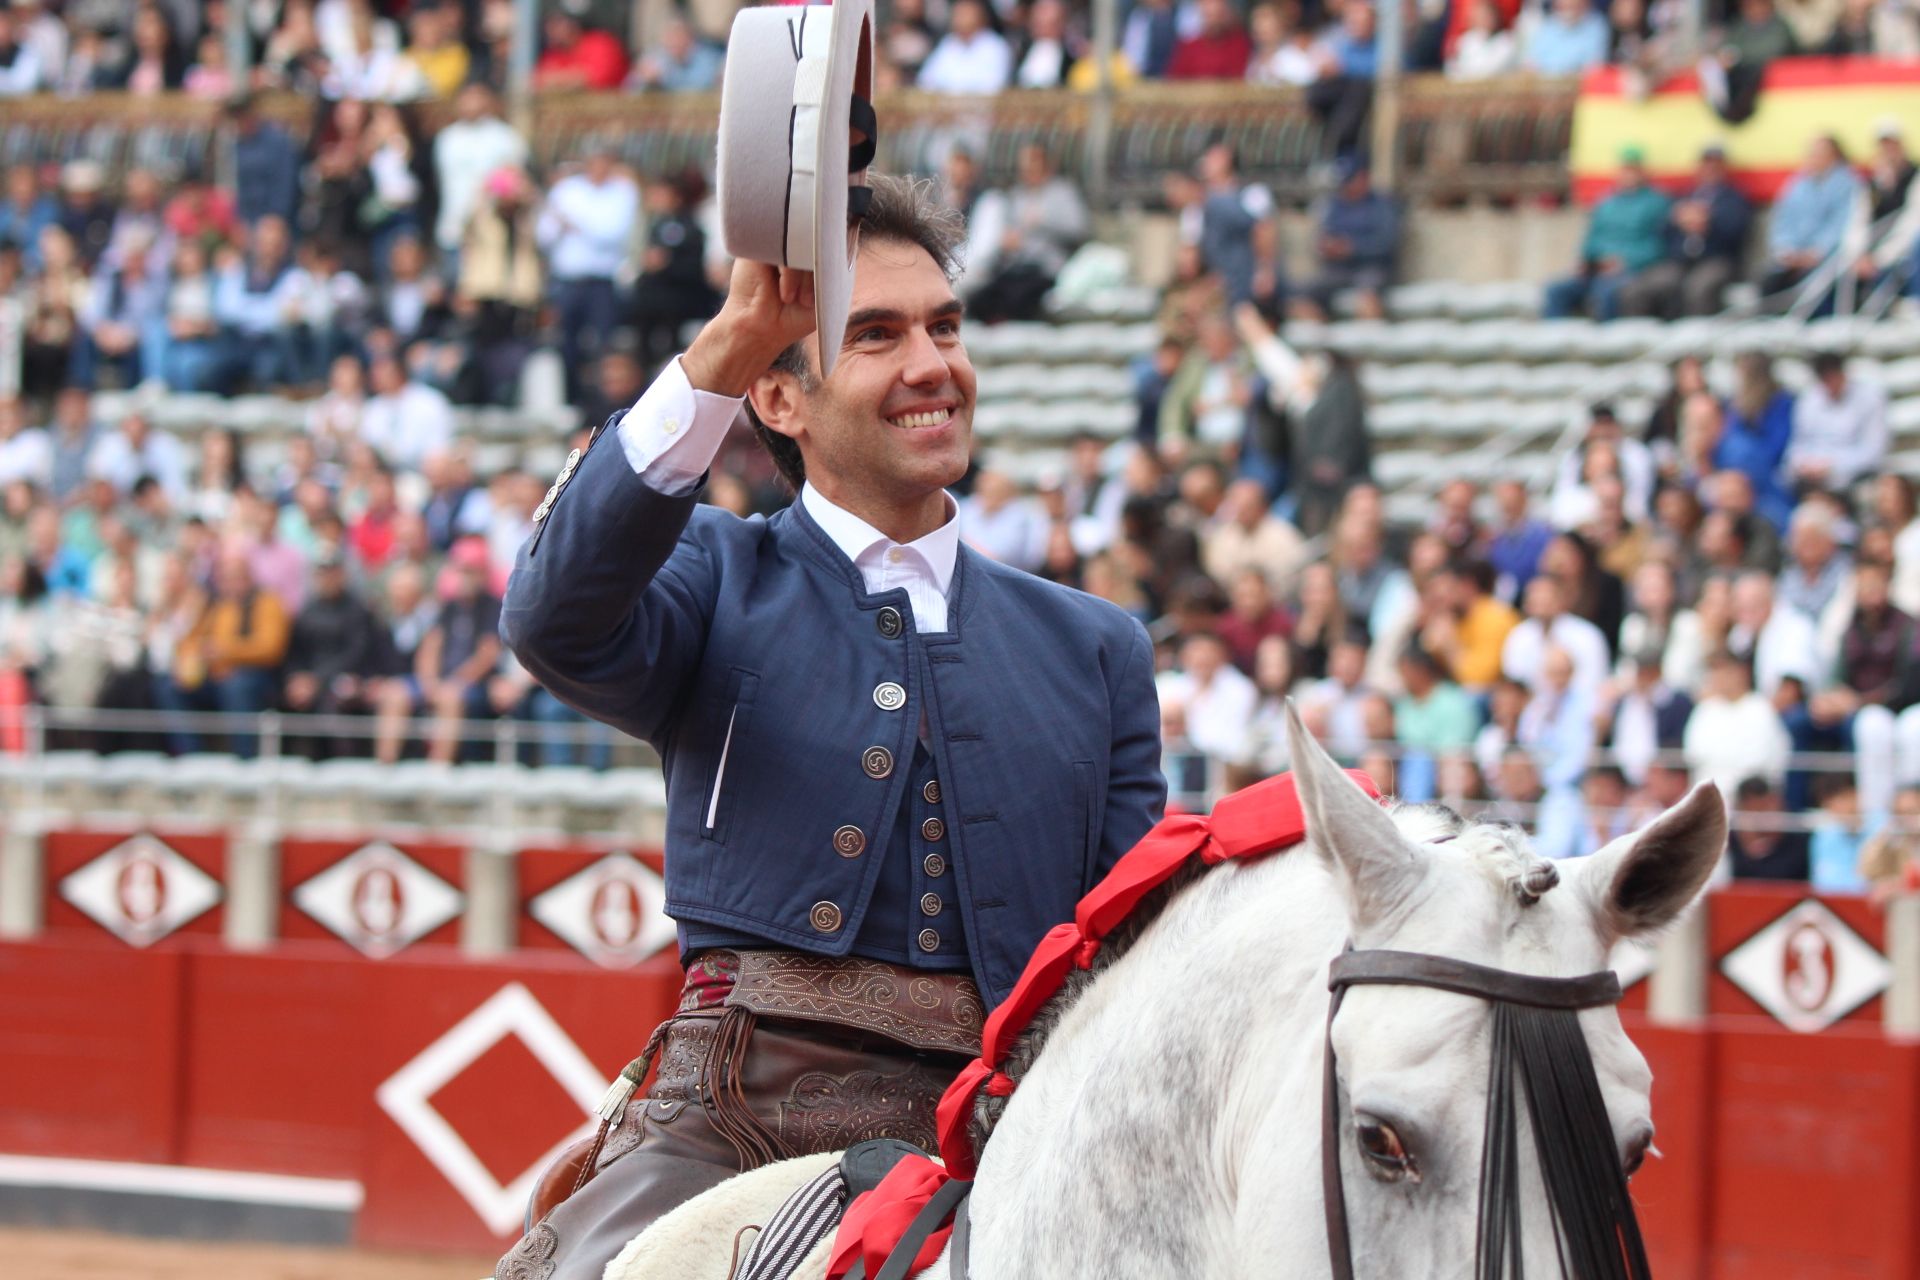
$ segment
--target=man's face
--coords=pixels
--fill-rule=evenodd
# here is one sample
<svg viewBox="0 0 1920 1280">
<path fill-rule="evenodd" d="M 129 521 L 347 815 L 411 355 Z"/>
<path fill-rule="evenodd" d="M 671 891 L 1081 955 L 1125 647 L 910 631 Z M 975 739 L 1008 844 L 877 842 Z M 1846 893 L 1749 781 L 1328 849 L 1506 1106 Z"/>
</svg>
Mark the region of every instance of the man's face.
<svg viewBox="0 0 1920 1280">
<path fill-rule="evenodd" d="M 756 390 L 755 407 L 768 426 L 798 441 L 810 480 L 832 488 L 839 503 L 866 498 L 893 505 L 953 484 L 967 471 L 977 379 L 961 338 L 961 306 L 943 272 L 924 248 L 892 241 L 870 241 L 860 248 L 848 323 L 834 372 L 807 392 L 789 380 L 776 411 L 764 380 Z M 808 340 L 810 367 L 819 369 L 817 336 Z"/>
</svg>

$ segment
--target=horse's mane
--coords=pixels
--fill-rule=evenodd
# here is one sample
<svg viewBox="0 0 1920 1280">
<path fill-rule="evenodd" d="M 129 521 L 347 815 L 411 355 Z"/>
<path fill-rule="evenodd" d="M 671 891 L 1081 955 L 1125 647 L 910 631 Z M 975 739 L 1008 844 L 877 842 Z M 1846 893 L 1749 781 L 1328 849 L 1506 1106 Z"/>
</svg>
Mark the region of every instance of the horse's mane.
<svg viewBox="0 0 1920 1280">
<path fill-rule="evenodd" d="M 1490 877 L 1504 884 L 1523 906 L 1537 899 L 1556 884 L 1559 876 L 1552 863 L 1532 854 L 1525 831 L 1515 823 L 1495 819 L 1469 820 L 1445 804 L 1393 802 L 1389 810 L 1404 835 L 1420 843 L 1450 843 L 1482 865 Z M 1135 946 L 1178 896 L 1223 863 L 1209 864 L 1197 855 L 1190 856 L 1169 879 L 1143 896 L 1132 912 L 1104 938 L 1088 969 L 1071 968 L 1055 995 L 1042 1005 L 1007 1052 L 999 1069 L 1016 1083 L 1027 1074 L 1068 1011 L 1105 972 Z M 1009 1098 L 979 1091 L 968 1133 L 978 1156 L 1002 1116 Z M 1297 854 L 1304 844 L 1274 856 Z"/>
</svg>

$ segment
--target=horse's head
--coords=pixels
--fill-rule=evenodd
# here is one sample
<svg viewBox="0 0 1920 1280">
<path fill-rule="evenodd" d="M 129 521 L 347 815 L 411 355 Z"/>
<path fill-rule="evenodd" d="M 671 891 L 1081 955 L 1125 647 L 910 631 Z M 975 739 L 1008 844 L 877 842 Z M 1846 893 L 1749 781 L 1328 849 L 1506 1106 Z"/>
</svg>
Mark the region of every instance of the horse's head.
<svg viewBox="0 0 1920 1280">
<path fill-rule="evenodd" d="M 1439 809 L 1382 807 L 1345 776 L 1290 710 L 1288 735 L 1309 843 L 1330 868 L 1346 905 L 1353 948 L 1423 953 L 1519 974 L 1566 979 L 1603 970 L 1617 941 L 1653 934 L 1673 921 L 1701 891 L 1726 844 L 1723 800 L 1711 784 L 1698 787 L 1639 834 L 1620 838 L 1587 859 L 1554 863 L 1534 857 L 1522 832 L 1499 824 L 1470 825 Z M 1339 1069 L 1338 1138 L 1356 1271 L 1359 1276 L 1472 1274 L 1485 1154 L 1489 1149 L 1489 1084 L 1495 1034 L 1494 1005 L 1483 999 L 1414 984 L 1350 987 L 1330 1032 Z M 1580 1011 L 1576 1026 L 1589 1048 L 1616 1160 L 1630 1175 L 1651 1145 L 1650 1072 L 1610 1005 Z M 1532 1274 L 1559 1274 L 1555 1240 L 1525 1105 L 1519 1107 L 1517 1186 L 1531 1213 L 1521 1214 L 1524 1262 Z"/>
</svg>

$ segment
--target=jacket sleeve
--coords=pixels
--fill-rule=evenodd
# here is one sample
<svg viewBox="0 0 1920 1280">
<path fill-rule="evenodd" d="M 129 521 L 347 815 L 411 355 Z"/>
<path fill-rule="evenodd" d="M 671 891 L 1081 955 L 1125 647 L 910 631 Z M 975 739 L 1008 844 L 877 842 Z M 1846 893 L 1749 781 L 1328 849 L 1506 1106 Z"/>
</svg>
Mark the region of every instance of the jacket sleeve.
<svg viewBox="0 0 1920 1280">
<path fill-rule="evenodd" d="M 1136 621 L 1128 621 L 1130 646 L 1126 660 L 1110 690 L 1111 722 L 1113 729 L 1106 800 L 1094 879 L 1104 876 L 1164 814 L 1167 786 L 1161 758 L 1160 717 L 1151 644 L 1144 628 Z"/>
<path fill-rule="evenodd" d="M 615 431 L 608 430 L 589 448 L 553 499 L 544 522 L 521 548 L 507 587 L 500 627 L 503 640 L 527 669 L 561 701 L 628 734 L 657 743 L 702 653 L 711 619 L 715 573 L 708 552 L 695 538 L 682 538 L 696 507 L 694 491 L 672 497 L 655 490 L 629 465 Z"/>
</svg>

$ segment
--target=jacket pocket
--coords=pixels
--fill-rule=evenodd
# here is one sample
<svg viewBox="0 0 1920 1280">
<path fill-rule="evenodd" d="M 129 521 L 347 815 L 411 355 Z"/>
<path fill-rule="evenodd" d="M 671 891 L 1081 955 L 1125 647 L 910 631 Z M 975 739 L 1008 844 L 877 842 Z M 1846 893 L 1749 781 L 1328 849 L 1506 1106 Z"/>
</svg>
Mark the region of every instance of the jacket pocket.
<svg viewBox="0 0 1920 1280">
<path fill-rule="evenodd" d="M 736 667 L 729 676 L 727 694 L 720 707 L 726 717 L 724 731 L 709 773 L 709 781 L 703 805 L 701 828 L 703 839 L 724 843 L 730 814 L 733 807 L 727 781 L 729 768 L 736 770 L 733 791 L 737 792 L 741 782 L 739 777 L 745 732 L 750 718 L 758 677 L 755 673 Z"/>
<path fill-rule="evenodd" d="M 1089 761 L 1074 761 L 1071 766 L 1073 778 L 1073 824 L 1077 835 L 1080 878 L 1079 896 L 1083 896 L 1092 889 L 1098 878 L 1097 860 L 1099 823 L 1095 814 L 1096 788 L 1093 763 Z"/>
</svg>

